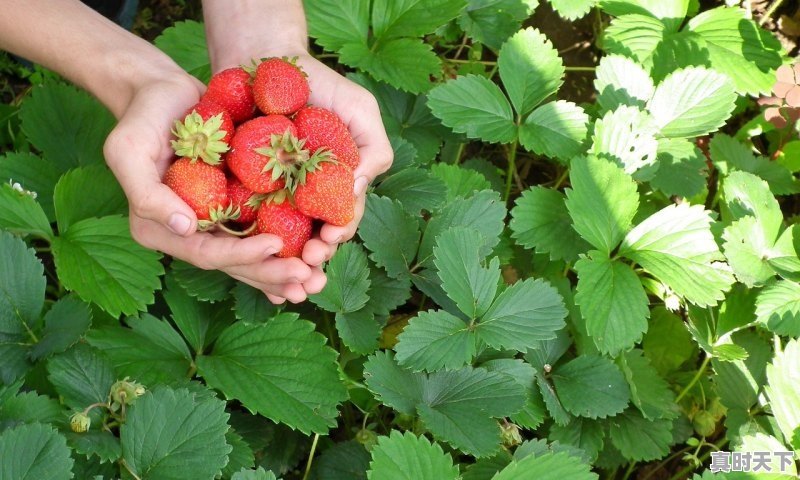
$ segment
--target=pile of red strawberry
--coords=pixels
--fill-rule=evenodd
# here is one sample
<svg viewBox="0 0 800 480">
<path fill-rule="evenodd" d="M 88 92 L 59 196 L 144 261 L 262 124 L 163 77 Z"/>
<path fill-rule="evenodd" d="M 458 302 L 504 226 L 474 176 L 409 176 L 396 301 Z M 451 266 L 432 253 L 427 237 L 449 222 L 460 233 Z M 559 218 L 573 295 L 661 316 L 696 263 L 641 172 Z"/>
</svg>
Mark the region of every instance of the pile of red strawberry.
<svg viewBox="0 0 800 480">
<path fill-rule="evenodd" d="M 353 172 L 359 162 L 358 149 L 346 126 L 336 114 L 325 109 L 307 105 L 310 93 L 305 73 L 291 59 L 269 58 L 252 68 L 241 67 L 225 70 L 213 76 L 200 102 L 189 110 L 183 120 L 176 123 L 172 145 L 178 158 L 167 171 L 163 182 L 196 211 L 200 230 L 217 228 L 238 235 L 269 233 L 283 238 L 284 247 L 277 257 L 299 256 L 307 240 L 311 237 L 315 220 L 339 226 L 349 223 L 354 217 Z"/>
</svg>

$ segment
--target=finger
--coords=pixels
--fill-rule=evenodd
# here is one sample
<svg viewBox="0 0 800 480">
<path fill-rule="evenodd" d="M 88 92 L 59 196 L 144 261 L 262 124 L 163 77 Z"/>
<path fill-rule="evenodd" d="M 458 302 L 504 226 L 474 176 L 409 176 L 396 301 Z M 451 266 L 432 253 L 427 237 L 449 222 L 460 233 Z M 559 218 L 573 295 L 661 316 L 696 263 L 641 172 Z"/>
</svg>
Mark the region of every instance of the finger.
<svg viewBox="0 0 800 480">
<path fill-rule="evenodd" d="M 272 285 L 255 282 L 248 278 L 235 274 L 231 274 L 230 276 L 235 279 L 247 284 L 257 289 L 262 291 L 270 302 L 276 305 L 279 305 L 285 303 L 286 299 L 280 295 L 284 290 L 285 285 Z"/>
<path fill-rule="evenodd" d="M 288 258 L 286 259 L 272 257 L 257 263 L 230 267 L 226 272 L 248 278 L 250 281 L 273 285 L 281 285 L 291 283 L 302 283 L 309 280 L 312 273 L 311 268 L 301 260 L 297 258 Z"/>
<path fill-rule="evenodd" d="M 307 298 L 307 294 L 305 290 L 301 284 L 297 283 L 291 283 L 283 286 L 281 296 L 285 297 L 287 301 L 291 303 L 298 304 L 304 302 Z"/>
<path fill-rule="evenodd" d="M 303 261 L 310 266 L 318 266 L 327 261 L 332 257 L 336 250 L 336 245 L 333 245 L 316 238 L 308 240 L 303 250 L 302 257 Z"/>
<path fill-rule="evenodd" d="M 274 295 L 270 293 L 264 292 L 268 300 L 272 303 L 276 305 L 280 305 L 286 302 L 286 299 L 282 297 Z"/>
<path fill-rule="evenodd" d="M 311 295 L 319 293 L 323 290 L 327 282 L 327 277 L 321 269 L 317 268 L 312 270 L 312 276 L 307 282 L 303 283 L 303 287 L 307 295 Z"/>
<path fill-rule="evenodd" d="M 336 226 L 329 224 L 323 225 L 320 231 L 320 238 L 324 241 L 331 244 L 338 244 L 343 243 L 351 239 L 355 234 L 359 224 L 364 214 L 366 197 L 362 194 L 357 198 L 354 213 L 354 219 L 348 224 L 344 226 Z"/>
</svg>

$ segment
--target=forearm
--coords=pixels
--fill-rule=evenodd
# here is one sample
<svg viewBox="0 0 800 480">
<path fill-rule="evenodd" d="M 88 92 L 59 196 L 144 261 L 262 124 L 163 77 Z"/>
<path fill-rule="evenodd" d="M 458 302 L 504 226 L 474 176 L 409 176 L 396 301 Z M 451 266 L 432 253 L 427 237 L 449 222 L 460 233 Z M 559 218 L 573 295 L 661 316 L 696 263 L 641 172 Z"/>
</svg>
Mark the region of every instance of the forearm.
<svg viewBox="0 0 800 480">
<path fill-rule="evenodd" d="M 117 26 L 77 0 L 0 0 L 3 13 L 0 17 L 0 49 L 7 50 L 53 70 L 92 93 L 118 117 L 122 115 L 138 87 L 157 78 L 162 78 L 181 71 L 169 58 L 147 42 Z"/>
<path fill-rule="evenodd" d="M 202 0 L 211 61 L 215 71 L 243 64 L 248 64 L 255 57 L 300 55 L 307 50 L 307 31 L 305 17 L 301 0 L 239 0 L 232 2 L 228 0 Z"/>
</svg>

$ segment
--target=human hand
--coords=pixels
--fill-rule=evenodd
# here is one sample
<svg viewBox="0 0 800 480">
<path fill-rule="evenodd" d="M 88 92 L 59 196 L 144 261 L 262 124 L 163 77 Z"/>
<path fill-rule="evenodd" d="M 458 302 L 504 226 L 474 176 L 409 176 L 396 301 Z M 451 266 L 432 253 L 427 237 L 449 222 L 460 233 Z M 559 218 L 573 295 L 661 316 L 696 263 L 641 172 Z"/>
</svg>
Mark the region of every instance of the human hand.
<svg viewBox="0 0 800 480">
<path fill-rule="evenodd" d="M 304 301 L 307 295 L 321 291 L 325 283 L 325 275 L 318 266 L 309 266 L 298 258 L 282 259 L 272 256 L 283 247 L 279 237 L 268 235 L 259 235 L 243 239 L 220 233 L 197 232 L 197 220 L 195 212 L 161 181 L 174 156 L 169 142 L 171 129 L 175 120 L 198 101 L 204 89 L 203 84 L 183 73 L 144 82 L 135 90 L 131 100 L 121 113 L 119 122 L 106 141 L 104 151 L 107 162 L 122 186 L 129 200 L 132 237 L 145 247 L 160 251 L 204 269 L 218 269 L 239 280 L 263 291 L 272 302 L 281 303 L 286 299 L 295 303 Z"/>
</svg>

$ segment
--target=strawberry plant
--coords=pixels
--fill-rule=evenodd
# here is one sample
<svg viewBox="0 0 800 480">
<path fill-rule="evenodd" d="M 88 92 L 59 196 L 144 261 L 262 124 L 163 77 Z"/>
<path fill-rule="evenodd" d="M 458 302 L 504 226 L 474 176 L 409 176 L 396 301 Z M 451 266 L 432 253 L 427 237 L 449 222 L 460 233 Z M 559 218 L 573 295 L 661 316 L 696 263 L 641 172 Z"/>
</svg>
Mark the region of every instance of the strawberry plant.
<svg viewBox="0 0 800 480">
<path fill-rule="evenodd" d="M 372 185 L 356 240 L 346 243 L 326 265 L 327 287 L 304 304 L 274 306 L 257 290 L 218 271 L 201 269 L 139 246 L 129 234 L 126 197 L 104 162 L 101 150 L 114 118 L 89 95 L 47 73 L 29 77 L 33 86 L 0 113 L 0 479 L 198 479 L 441 480 L 782 478 L 796 476 L 800 437 L 800 353 L 799 114 L 800 71 L 775 37 L 735 3 L 682 0 L 305 0 L 314 53 L 375 95 L 395 152 L 394 165 Z M 167 28 L 154 42 L 209 89 L 175 126 L 174 145 L 180 156 L 164 180 L 209 221 L 282 236 L 285 256 L 296 256 L 313 231 L 312 218 L 346 224 L 352 216 L 353 169 L 359 156 L 341 119 L 305 102 L 304 77 L 292 64 L 277 59 L 212 75 L 202 25 L 188 20 Z M 593 30 L 588 66 L 567 64 L 542 11 Z M 751 474 L 730 459 L 749 455 Z M 281 160 L 310 159 L 300 172 Z M 209 194 L 194 201 L 201 181 Z M 213 166 L 224 159 L 232 176 Z M 755 470 L 757 452 L 768 454 Z"/>
</svg>

